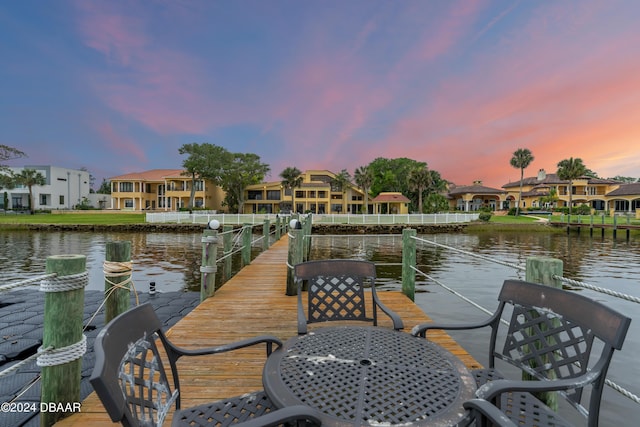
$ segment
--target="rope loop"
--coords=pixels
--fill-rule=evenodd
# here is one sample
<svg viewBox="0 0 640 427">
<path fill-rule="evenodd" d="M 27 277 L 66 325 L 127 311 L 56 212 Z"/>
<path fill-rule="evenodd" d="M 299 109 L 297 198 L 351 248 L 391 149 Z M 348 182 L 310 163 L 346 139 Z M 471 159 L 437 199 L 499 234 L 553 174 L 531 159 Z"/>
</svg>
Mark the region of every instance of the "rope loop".
<svg viewBox="0 0 640 427">
<path fill-rule="evenodd" d="M 71 362 L 81 358 L 86 353 L 87 343 L 87 338 L 83 333 L 81 340 L 71 345 L 59 348 L 51 348 L 43 349 L 42 347 L 38 348 L 38 355 L 36 363 L 39 367 L 50 366 L 56 366 Z"/>
<path fill-rule="evenodd" d="M 200 266 L 200 272 L 203 273 L 216 273 L 217 271 L 217 266 L 213 265 L 214 266 L 208 266 L 202 265 L 204 266 Z"/>
<path fill-rule="evenodd" d="M 85 288 L 88 284 L 88 272 L 84 270 L 84 272 L 76 274 L 63 276 L 49 277 L 40 281 L 40 291 L 45 292 L 60 292 L 76 290 Z"/>
</svg>

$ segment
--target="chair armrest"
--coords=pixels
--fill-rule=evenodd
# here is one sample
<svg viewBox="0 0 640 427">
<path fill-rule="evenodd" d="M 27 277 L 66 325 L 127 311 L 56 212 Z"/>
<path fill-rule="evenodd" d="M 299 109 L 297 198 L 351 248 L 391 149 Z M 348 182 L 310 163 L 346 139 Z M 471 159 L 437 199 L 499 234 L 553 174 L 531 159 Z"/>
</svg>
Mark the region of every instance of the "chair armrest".
<svg viewBox="0 0 640 427">
<path fill-rule="evenodd" d="M 544 380 L 511 380 L 505 379 L 490 381 L 481 386 L 476 392 L 476 397 L 490 401 L 492 401 L 499 395 L 507 392 L 520 391 L 535 393 L 550 391 L 564 391 L 586 386 L 598 377 L 588 373 L 580 376 L 568 379 Z"/>
<path fill-rule="evenodd" d="M 298 420 L 306 420 L 317 426 L 321 425 L 320 413 L 316 410 L 310 407 L 302 405 L 295 405 L 276 410 L 252 419 L 234 425 L 241 427 L 267 427 L 276 426 L 289 423 Z"/>
<path fill-rule="evenodd" d="M 187 349 L 179 347 L 170 342 L 167 343 L 178 357 L 183 356 L 194 356 L 207 355 L 221 353 L 235 350 L 259 344 L 265 343 L 267 348 L 267 355 L 271 354 L 274 343 L 278 349 L 282 346 L 282 341 L 275 336 L 267 335 L 262 335 L 241 340 L 225 344 L 219 346 L 196 349 Z"/>
<path fill-rule="evenodd" d="M 498 408 L 489 402 L 483 399 L 472 399 L 463 403 L 464 408 L 471 411 L 472 418 L 476 419 L 476 425 L 484 425 L 487 423 L 479 423 L 477 419 L 479 417 L 489 420 L 494 426 L 505 427 L 516 427 L 516 424 L 510 419 Z"/>
<path fill-rule="evenodd" d="M 393 329 L 398 330 L 404 329 L 404 324 L 400 316 L 395 312 L 382 303 L 377 297 L 375 302 L 378 307 L 386 314 L 390 317 L 393 323 Z"/>
<path fill-rule="evenodd" d="M 450 324 L 428 323 L 418 324 L 412 328 L 411 333 L 414 336 L 418 336 L 425 337 L 427 332 L 430 330 L 464 330 L 477 329 L 488 326 L 492 322 L 484 322 L 477 324 Z"/>
</svg>

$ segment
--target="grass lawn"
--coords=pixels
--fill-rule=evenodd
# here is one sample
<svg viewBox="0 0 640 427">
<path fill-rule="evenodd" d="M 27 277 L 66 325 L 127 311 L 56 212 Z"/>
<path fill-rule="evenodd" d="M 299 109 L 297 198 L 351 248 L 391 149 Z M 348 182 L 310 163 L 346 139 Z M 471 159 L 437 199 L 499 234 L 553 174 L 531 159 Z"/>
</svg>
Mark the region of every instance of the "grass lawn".
<svg viewBox="0 0 640 427">
<path fill-rule="evenodd" d="M 137 213 L 85 213 L 51 214 L 39 213 L 34 215 L 24 214 L 0 214 L 0 225 L 5 224 L 140 224 L 145 223 L 145 214 Z"/>
</svg>

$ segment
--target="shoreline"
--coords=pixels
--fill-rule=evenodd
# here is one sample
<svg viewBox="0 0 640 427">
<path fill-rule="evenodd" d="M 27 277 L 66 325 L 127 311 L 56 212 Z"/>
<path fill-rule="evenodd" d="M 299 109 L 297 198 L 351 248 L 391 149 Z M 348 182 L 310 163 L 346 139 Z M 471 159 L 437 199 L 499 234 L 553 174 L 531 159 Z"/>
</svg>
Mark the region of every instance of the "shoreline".
<svg viewBox="0 0 640 427">
<path fill-rule="evenodd" d="M 497 223 L 475 222 L 473 223 L 434 224 L 398 224 L 376 225 L 340 224 L 315 224 L 312 228 L 312 234 L 402 234 L 402 230 L 406 228 L 415 229 L 419 234 L 452 233 L 471 231 L 503 230 L 510 231 L 551 231 L 556 227 L 550 227 L 548 223 L 507 224 Z M 182 232 L 186 233 L 201 232 L 207 228 L 206 224 L 147 223 L 119 224 L 57 224 L 53 223 L 23 224 L 0 224 L 0 230 L 29 231 L 67 231 L 90 232 L 100 231 L 111 232 Z M 254 226 L 257 231 L 262 230 L 262 223 Z"/>
</svg>

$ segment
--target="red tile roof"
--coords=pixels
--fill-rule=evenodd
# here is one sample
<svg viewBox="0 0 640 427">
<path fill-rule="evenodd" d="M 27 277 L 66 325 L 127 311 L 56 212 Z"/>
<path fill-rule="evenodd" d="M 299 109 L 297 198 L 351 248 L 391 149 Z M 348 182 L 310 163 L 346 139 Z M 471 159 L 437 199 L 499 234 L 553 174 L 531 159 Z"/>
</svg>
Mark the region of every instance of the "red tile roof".
<svg viewBox="0 0 640 427">
<path fill-rule="evenodd" d="M 183 169 L 155 169 L 147 171 L 135 173 L 131 173 L 113 177 L 109 178 L 112 180 L 125 180 L 148 181 L 162 181 L 168 178 L 175 178 L 182 177 Z"/>
<path fill-rule="evenodd" d="M 410 201 L 409 199 L 400 193 L 381 193 L 372 200 L 373 203 L 386 202 L 390 202 L 409 203 Z"/>
</svg>

